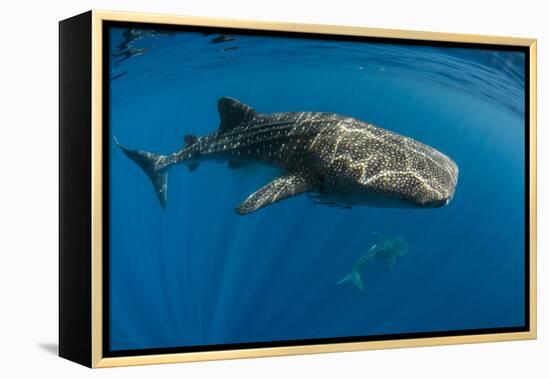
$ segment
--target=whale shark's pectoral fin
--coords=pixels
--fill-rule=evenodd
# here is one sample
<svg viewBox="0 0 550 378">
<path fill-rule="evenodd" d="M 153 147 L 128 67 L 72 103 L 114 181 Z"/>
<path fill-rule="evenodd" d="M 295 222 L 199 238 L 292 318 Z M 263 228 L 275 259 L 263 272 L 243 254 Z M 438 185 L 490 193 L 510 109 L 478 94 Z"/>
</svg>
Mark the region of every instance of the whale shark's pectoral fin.
<svg viewBox="0 0 550 378">
<path fill-rule="evenodd" d="M 278 201 L 313 190 L 313 185 L 304 177 L 298 174 L 291 173 L 279 177 L 258 190 L 251 195 L 236 208 L 236 212 L 241 215 L 245 215 Z"/>
</svg>

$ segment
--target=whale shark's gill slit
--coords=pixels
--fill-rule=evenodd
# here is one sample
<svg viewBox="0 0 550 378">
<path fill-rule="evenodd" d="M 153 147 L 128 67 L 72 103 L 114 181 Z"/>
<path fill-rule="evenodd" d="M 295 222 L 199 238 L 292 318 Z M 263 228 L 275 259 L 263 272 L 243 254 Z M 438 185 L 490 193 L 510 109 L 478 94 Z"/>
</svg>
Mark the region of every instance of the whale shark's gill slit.
<svg viewBox="0 0 550 378">
<path fill-rule="evenodd" d="M 114 140 L 118 147 L 123 151 L 125 155 L 137 164 L 147 175 L 153 184 L 155 192 L 162 208 L 165 209 L 167 201 L 167 167 L 162 164 L 163 161 L 166 157 L 162 155 L 154 154 L 146 151 L 132 150 L 128 149 L 121 145 L 115 137 Z"/>
</svg>

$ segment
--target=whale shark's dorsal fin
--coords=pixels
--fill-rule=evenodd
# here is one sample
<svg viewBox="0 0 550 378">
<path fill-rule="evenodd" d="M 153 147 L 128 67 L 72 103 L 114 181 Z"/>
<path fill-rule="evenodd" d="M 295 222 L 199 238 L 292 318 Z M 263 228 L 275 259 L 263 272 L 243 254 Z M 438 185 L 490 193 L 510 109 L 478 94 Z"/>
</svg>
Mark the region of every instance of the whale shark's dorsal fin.
<svg viewBox="0 0 550 378">
<path fill-rule="evenodd" d="M 313 185 L 304 177 L 298 174 L 293 173 L 289 173 L 275 179 L 252 194 L 242 203 L 237 207 L 236 212 L 241 215 L 245 215 L 278 201 L 297 195 L 314 190 Z"/>
<path fill-rule="evenodd" d="M 256 111 L 249 106 L 235 99 L 227 97 L 223 97 L 218 100 L 218 108 L 220 119 L 220 124 L 219 131 L 226 131 L 239 126 L 248 124 L 257 114 Z"/>
</svg>

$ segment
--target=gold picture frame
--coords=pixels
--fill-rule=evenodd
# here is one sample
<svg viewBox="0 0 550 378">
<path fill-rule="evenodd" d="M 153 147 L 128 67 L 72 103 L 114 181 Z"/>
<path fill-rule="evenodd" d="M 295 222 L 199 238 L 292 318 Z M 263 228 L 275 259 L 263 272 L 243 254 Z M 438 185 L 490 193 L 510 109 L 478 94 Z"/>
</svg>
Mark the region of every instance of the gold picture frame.
<svg viewBox="0 0 550 378">
<path fill-rule="evenodd" d="M 83 92 L 90 90 L 87 115 L 70 116 L 67 109 L 72 104 L 68 94 L 60 96 L 61 130 L 61 197 L 68 198 L 61 202 L 60 283 L 60 355 L 67 358 L 91 367 L 107 367 L 274 356 L 440 345 L 536 339 L 536 234 L 536 121 L 536 69 L 537 39 L 442 33 L 328 25 L 284 23 L 166 15 L 102 11 L 95 10 L 60 23 L 60 72 L 63 77 L 73 54 L 80 54 L 83 60 L 90 59 L 89 65 L 90 73 L 89 81 L 76 75 L 90 87 L 84 87 Z M 196 352 L 110 357 L 104 357 L 103 309 L 103 271 L 104 263 L 102 253 L 104 240 L 103 229 L 103 140 L 103 72 L 104 68 L 103 51 L 104 25 L 106 21 L 211 27 L 283 32 L 292 32 L 408 40 L 453 42 L 525 47 L 528 51 L 529 62 L 528 95 L 529 100 L 528 119 L 530 140 L 529 145 L 529 301 L 529 330 L 521 332 L 463 335 L 390 340 L 224 350 Z M 82 185 L 90 185 L 87 194 L 69 193 L 70 189 L 64 189 L 64 178 L 73 173 L 69 164 L 64 168 L 64 138 L 70 138 L 69 121 L 73 128 L 77 127 L 73 121 L 89 120 L 89 128 L 83 128 L 82 139 L 89 142 L 90 163 L 89 180 Z M 88 196 L 84 206 L 89 209 L 90 223 L 80 227 L 90 227 L 79 231 L 71 227 L 76 227 L 66 207 L 82 200 L 82 196 Z M 90 297 L 84 296 L 89 303 L 80 303 L 78 310 L 74 309 L 73 290 L 81 290 L 81 279 L 89 281 Z M 78 49 L 81 40 L 74 37 L 77 32 L 82 32 L 89 37 L 89 43 L 80 48 L 90 52 L 82 56 Z M 87 242 L 81 240 L 65 241 L 68 233 L 75 235 L 82 233 L 88 234 Z M 75 278 L 65 270 L 70 269 L 90 270 L 84 277 Z M 76 257 L 68 256 L 69 252 L 77 252 L 81 249 L 89 251 L 78 261 L 73 261 Z M 64 85 L 73 85 L 68 76 L 60 79 L 61 93 L 65 89 Z M 79 348 L 77 339 L 89 341 L 89 345 Z M 86 318 L 76 320 L 83 312 L 90 314 Z M 85 117 L 76 119 L 70 117 Z"/>
</svg>

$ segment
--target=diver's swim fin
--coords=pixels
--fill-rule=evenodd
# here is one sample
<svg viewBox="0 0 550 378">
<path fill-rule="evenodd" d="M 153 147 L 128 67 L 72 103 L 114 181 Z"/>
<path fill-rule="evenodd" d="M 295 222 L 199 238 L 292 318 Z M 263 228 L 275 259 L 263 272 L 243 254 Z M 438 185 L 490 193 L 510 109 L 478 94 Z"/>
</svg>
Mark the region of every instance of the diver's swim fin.
<svg viewBox="0 0 550 378">
<path fill-rule="evenodd" d="M 337 284 L 341 284 L 347 281 L 351 281 L 352 282 L 362 291 L 364 291 L 364 289 L 362 281 L 359 273 L 357 270 L 353 270 L 353 271 L 344 277 L 344 278 L 337 282 Z"/>
<path fill-rule="evenodd" d="M 166 208 L 167 194 L 167 170 L 157 168 L 158 163 L 164 156 L 155 154 L 148 152 L 128 149 L 121 145 L 115 137 L 114 140 L 118 147 L 123 151 L 125 155 L 136 163 L 147 175 L 150 179 L 154 187 L 155 192 L 162 208 Z"/>
</svg>

